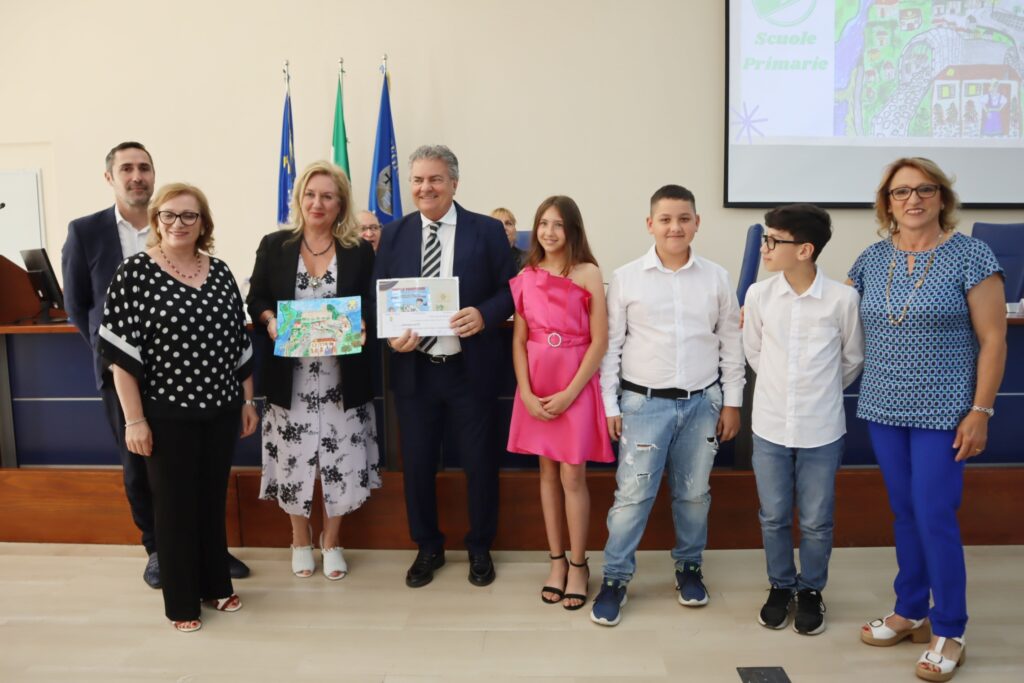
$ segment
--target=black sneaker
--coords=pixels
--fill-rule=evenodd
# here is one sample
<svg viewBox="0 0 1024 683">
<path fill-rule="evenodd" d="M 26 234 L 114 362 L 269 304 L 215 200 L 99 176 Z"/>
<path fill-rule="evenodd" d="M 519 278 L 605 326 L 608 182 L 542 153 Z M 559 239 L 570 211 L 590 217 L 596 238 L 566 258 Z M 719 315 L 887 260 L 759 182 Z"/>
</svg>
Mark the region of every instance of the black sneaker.
<svg viewBox="0 0 1024 683">
<path fill-rule="evenodd" d="M 798 633 L 805 635 L 816 635 L 821 633 L 826 629 L 825 618 L 826 608 L 820 592 L 812 589 L 801 589 L 796 596 L 796 613 L 794 621 L 794 630 Z"/>
<path fill-rule="evenodd" d="M 772 586 L 767 600 L 761 609 L 757 621 L 763 626 L 776 630 L 785 628 L 789 622 L 791 606 L 794 594 L 792 590 Z"/>
</svg>

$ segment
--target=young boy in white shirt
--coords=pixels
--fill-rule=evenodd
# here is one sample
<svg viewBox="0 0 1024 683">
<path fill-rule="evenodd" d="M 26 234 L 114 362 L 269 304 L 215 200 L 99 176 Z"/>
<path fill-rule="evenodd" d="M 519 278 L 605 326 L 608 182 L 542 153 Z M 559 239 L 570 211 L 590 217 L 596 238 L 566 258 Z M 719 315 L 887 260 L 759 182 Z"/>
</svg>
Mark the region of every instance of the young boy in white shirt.
<svg viewBox="0 0 1024 683">
<path fill-rule="evenodd" d="M 834 480 L 842 458 L 846 426 L 842 392 L 860 373 L 863 363 L 863 335 L 859 319 L 859 295 L 853 288 L 826 277 L 815 262 L 831 235 L 831 219 L 825 210 L 810 204 L 791 204 L 774 209 L 765 215 L 765 233 L 761 253 L 765 269 L 778 275 L 750 286 L 746 295 L 742 335 L 747 361 L 757 374 L 752 409 L 753 452 L 752 461 L 760 502 L 759 515 L 771 589 L 757 620 L 761 625 L 778 630 L 788 625 L 792 603 L 796 601 L 795 632 L 812 636 L 825 631 L 825 607 L 821 593 L 825 586 L 833 538 Z M 800 573 L 794 563 L 792 528 L 794 506 L 799 509 L 800 543 Z"/>
<path fill-rule="evenodd" d="M 719 443 L 733 438 L 739 430 L 744 374 L 737 299 L 724 268 L 695 254 L 691 244 L 701 224 L 692 192 L 678 185 L 666 185 L 652 195 L 647 226 L 656 244 L 642 257 L 614 271 L 608 293 L 609 344 L 601 366 L 601 385 L 611 439 L 620 441 L 616 497 L 607 517 L 609 536 L 605 549 L 602 588 L 592 607 L 591 620 L 612 627 L 621 620 L 621 607 L 626 601 L 626 587 L 635 572 L 635 555 L 666 466 L 671 493 L 676 542 L 673 552 L 679 603 L 699 607 L 709 601 L 701 570 L 710 501 L 709 478 Z"/>
</svg>

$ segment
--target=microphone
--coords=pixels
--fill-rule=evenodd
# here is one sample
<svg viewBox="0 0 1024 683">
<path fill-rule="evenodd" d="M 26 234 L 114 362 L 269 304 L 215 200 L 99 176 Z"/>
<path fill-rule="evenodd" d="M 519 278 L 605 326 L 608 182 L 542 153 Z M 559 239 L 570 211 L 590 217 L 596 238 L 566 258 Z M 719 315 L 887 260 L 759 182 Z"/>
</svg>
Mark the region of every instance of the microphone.
<svg viewBox="0 0 1024 683">
<path fill-rule="evenodd" d="M 2 202 L 0 202 L 0 210 L 1 210 L 6 207 L 6 203 Z"/>
</svg>

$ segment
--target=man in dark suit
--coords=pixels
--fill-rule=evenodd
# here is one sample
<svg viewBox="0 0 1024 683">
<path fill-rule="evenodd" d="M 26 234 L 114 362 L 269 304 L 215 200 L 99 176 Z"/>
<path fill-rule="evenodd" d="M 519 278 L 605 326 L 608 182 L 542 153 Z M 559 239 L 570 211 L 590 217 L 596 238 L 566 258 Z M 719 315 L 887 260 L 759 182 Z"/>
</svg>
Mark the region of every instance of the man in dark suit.
<svg viewBox="0 0 1024 683">
<path fill-rule="evenodd" d="M 133 519 L 142 534 L 142 542 L 149 557 L 143 578 L 150 587 L 159 588 L 160 582 L 155 540 L 152 497 L 143 457 L 128 451 L 124 441 L 124 415 L 115 390 L 111 373 L 106 370 L 96 349 L 107 289 L 122 260 L 145 249 L 149 234 L 148 205 L 154 191 L 155 173 L 151 156 L 141 143 L 128 141 L 115 146 L 106 156 L 105 179 L 114 191 L 115 205 L 69 223 L 67 239 L 62 250 L 62 263 L 65 307 L 70 319 L 93 350 L 96 381 L 123 465 L 124 484 Z M 230 555 L 232 578 L 248 576 L 249 568 Z"/>
<path fill-rule="evenodd" d="M 502 225 L 495 219 L 468 211 L 453 201 L 459 178 L 457 157 L 445 146 L 422 146 L 411 155 L 411 193 L 418 210 L 384 227 L 379 246 L 374 276 L 378 279 L 428 276 L 459 277 L 459 309 L 450 322 L 456 336 L 422 338 L 408 330 L 402 336 L 386 340 L 391 349 L 391 382 L 397 409 L 404 466 L 404 483 L 410 534 L 420 550 L 405 579 L 408 587 L 427 585 L 444 562 L 444 537 L 438 524 L 435 478 L 444 437 L 450 435 L 466 475 L 470 529 L 465 539 L 470 561 L 469 581 L 478 587 L 490 584 L 496 578 L 490 550 L 497 528 L 499 454 L 492 447 L 493 418 L 501 373 L 495 371 L 511 360 L 503 355 L 499 326 L 514 312 L 508 281 L 516 272 Z"/>
</svg>

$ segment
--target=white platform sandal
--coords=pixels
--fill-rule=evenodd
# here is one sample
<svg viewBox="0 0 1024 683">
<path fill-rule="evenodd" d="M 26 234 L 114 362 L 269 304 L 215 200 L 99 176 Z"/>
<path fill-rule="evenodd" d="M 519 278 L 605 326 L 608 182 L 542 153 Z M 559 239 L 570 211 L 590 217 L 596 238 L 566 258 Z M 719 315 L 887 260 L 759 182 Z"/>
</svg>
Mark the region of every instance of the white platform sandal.
<svg viewBox="0 0 1024 683">
<path fill-rule="evenodd" d="M 927 643 L 931 638 L 930 626 L 926 617 L 919 620 L 911 620 L 911 628 L 903 631 L 896 631 L 886 625 L 885 621 L 896 613 L 892 612 L 883 618 L 874 620 L 862 626 L 860 634 L 862 642 L 874 646 L 885 647 L 895 645 L 909 637 L 915 643 Z"/>
<path fill-rule="evenodd" d="M 311 544 L 306 546 L 291 546 L 292 555 L 291 564 L 293 574 L 300 578 L 309 578 L 315 572 L 315 562 L 313 554 L 313 546 Z M 310 527 L 310 538 L 313 530 Z"/>
<path fill-rule="evenodd" d="M 321 533 L 320 542 L 322 557 L 322 568 L 324 576 L 329 580 L 334 581 L 346 578 L 348 571 L 347 564 L 343 555 L 343 548 L 339 547 L 328 548 L 324 547 L 323 540 L 323 534 Z"/>
<path fill-rule="evenodd" d="M 960 666 L 965 663 L 965 637 L 955 637 L 950 639 L 960 644 L 959 656 L 955 660 L 945 657 L 942 653 L 947 637 L 939 637 L 933 649 L 928 649 L 922 654 L 917 663 L 915 672 L 918 677 L 925 680 L 942 682 L 951 680 Z M 937 671 L 931 669 L 930 667 L 936 667 Z"/>
</svg>

